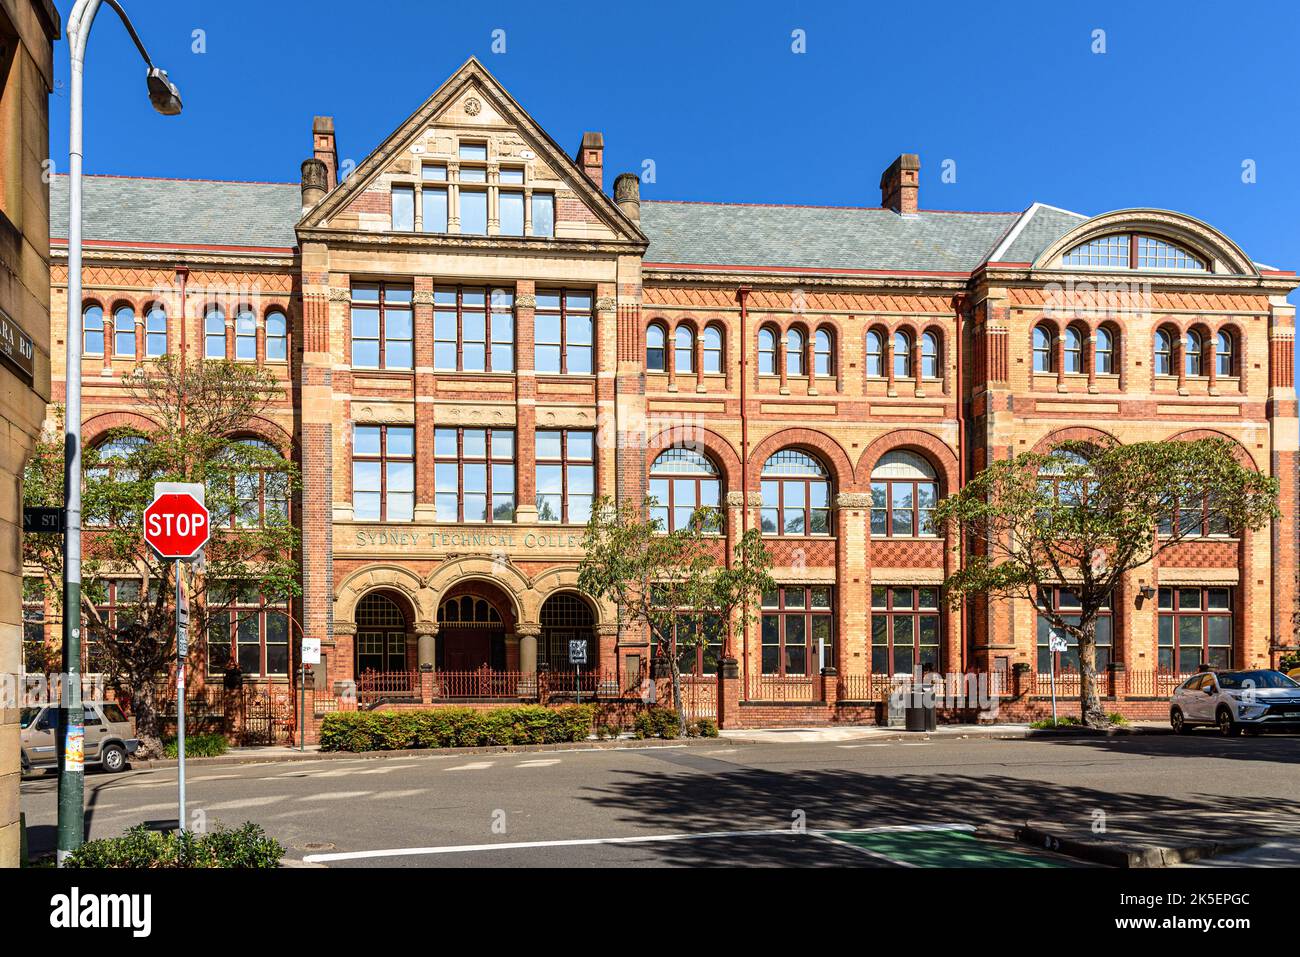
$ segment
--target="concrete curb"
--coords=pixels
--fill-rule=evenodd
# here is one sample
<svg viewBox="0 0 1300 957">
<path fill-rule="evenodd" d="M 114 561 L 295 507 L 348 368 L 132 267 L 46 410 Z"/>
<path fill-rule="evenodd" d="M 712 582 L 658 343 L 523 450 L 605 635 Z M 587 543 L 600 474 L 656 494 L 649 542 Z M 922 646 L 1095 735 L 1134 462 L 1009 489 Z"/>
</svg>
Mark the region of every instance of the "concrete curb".
<svg viewBox="0 0 1300 957">
<path fill-rule="evenodd" d="M 1035 729 L 1027 729 L 1026 737 L 1114 737 L 1130 735 L 1173 735 L 1172 727 L 1166 725 L 1150 726 L 1132 725 L 1128 726 L 1114 726 L 1102 731 L 1084 727 L 1070 727 Z"/>
<path fill-rule="evenodd" d="M 186 766 L 214 766 L 315 761 L 425 757 L 445 755 L 465 755 L 588 750 L 593 751 L 680 747 L 698 747 L 722 744 L 737 745 L 747 743 L 722 737 L 713 738 L 624 740 L 571 742 L 548 744 L 502 745 L 448 748 L 431 748 L 354 752 L 288 751 L 273 753 L 233 753 L 216 757 L 186 758 Z M 134 770 L 175 768 L 179 762 L 175 759 L 149 759 L 129 761 L 129 768 Z"/>
<path fill-rule="evenodd" d="M 977 832 L 1004 839 L 1013 839 L 1030 846 L 1087 862 L 1115 868 L 1154 868 L 1170 866 L 1257 847 L 1260 841 L 1207 842 L 1172 845 L 1142 844 L 1103 840 L 1090 841 L 1064 837 L 1045 826 L 1027 822 L 1023 826 L 1011 829 L 986 825 L 978 827 Z"/>
</svg>

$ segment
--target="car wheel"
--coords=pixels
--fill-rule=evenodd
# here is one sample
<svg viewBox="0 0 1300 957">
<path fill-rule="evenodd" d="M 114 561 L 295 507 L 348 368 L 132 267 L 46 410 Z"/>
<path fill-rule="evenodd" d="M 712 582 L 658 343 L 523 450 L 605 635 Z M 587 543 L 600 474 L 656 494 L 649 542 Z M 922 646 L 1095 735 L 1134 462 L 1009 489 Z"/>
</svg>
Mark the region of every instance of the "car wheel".
<svg viewBox="0 0 1300 957">
<path fill-rule="evenodd" d="M 1179 708 L 1172 708 L 1170 718 L 1171 727 L 1176 734 L 1186 734 L 1190 730 L 1185 720 L 1182 710 Z"/>
<path fill-rule="evenodd" d="M 1240 734 L 1241 728 L 1233 718 L 1229 709 L 1225 707 L 1221 707 L 1217 712 L 1216 717 L 1216 723 L 1221 735 L 1228 737 L 1236 736 Z"/>
<path fill-rule="evenodd" d="M 113 773 L 121 772 L 126 767 L 126 754 L 123 748 L 117 745 L 108 745 L 101 751 L 101 765 L 106 772 Z"/>
</svg>

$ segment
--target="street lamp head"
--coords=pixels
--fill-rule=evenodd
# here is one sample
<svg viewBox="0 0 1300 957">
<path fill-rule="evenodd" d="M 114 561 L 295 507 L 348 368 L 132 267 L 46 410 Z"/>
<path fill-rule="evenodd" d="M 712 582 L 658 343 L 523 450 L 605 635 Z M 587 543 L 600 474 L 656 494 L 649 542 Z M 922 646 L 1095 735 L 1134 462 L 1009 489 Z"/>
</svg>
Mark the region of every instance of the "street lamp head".
<svg viewBox="0 0 1300 957">
<path fill-rule="evenodd" d="M 179 115 L 183 109 L 180 95 L 176 85 L 169 80 L 167 72 L 159 68 L 150 66 L 147 73 L 147 82 L 150 100 L 156 111 L 163 115 Z"/>
</svg>

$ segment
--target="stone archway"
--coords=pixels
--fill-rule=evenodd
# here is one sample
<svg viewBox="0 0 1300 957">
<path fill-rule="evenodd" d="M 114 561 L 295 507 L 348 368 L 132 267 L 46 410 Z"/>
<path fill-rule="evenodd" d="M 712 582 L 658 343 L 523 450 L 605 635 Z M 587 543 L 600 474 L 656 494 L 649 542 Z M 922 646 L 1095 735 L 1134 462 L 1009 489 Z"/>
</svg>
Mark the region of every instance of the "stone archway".
<svg viewBox="0 0 1300 957">
<path fill-rule="evenodd" d="M 497 672 L 518 670 L 519 656 L 515 640 L 515 618 L 511 598 L 492 583 L 475 579 L 460 583 L 447 591 L 440 599 L 437 615 L 437 640 L 434 665 L 438 672 L 471 672 L 486 668 Z"/>
</svg>

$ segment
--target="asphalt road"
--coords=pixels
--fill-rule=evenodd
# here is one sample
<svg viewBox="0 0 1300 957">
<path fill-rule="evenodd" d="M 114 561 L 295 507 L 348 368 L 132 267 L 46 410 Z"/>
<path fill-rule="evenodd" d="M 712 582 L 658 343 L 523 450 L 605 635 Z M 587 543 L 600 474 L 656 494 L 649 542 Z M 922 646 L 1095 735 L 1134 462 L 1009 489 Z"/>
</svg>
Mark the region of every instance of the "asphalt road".
<svg viewBox="0 0 1300 957">
<path fill-rule="evenodd" d="M 226 766 L 192 765 L 187 776 L 190 811 L 230 825 L 252 819 L 287 846 L 287 858 L 332 866 L 828 866 L 1037 865 L 1071 863 L 972 838 L 970 828 L 983 824 L 1013 826 L 1033 819 L 1085 837 L 1102 825 L 1110 837 L 1164 843 L 1192 840 L 1292 839 L 1300 805 L 1300 737 L 1222 739 L 1210 734 L 1011 740 L 946 739 L 865 743 L 746 744 L 616 750 L 445 755 Z M 88 837 L 112 836 L 143 820 L 175 817 L 176 771 L 171 769 L 87 775 Z M 53 848 L 57 779 L 49 774 L 23 781 L 22 798 L 33 854 Z"/>
</svg>

